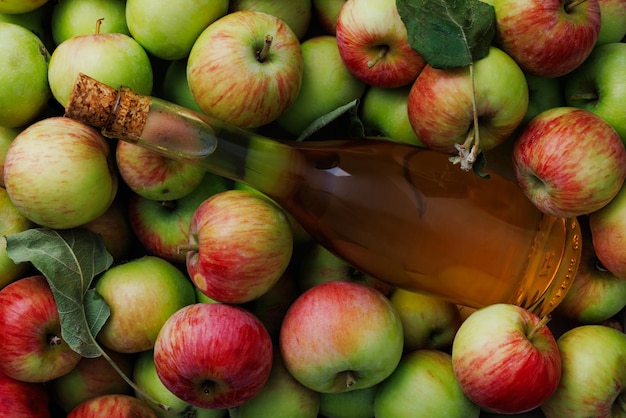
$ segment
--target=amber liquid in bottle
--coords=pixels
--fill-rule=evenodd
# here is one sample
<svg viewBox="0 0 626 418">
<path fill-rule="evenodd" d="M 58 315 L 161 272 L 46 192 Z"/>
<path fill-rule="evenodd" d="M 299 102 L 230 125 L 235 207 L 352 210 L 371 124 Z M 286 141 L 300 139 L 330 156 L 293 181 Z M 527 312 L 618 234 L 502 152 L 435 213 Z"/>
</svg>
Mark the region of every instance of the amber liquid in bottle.
<svg viewBox="0 0 626 418">
<path fill-rule="evenodd" d="M 271 197 L 298 220 L 314 239 L 359 269 L 392 285 L 439 296 L 459 304 L 476 308 L 501 302 L 523 306 L 542 316 L 552 311 L 563 297 L 578 267 L 581 246 L 580 229 L 575 219 L 556 218 L 539 212 L 524 195 L 513 180 L 492 171 L 488 180 L 462 170 L 448 161 L 448 156 L 433 151 L 378 139 L 359 139 L 340 141 L 281 142 L 237 129 L 156 98 L 134 97 L 122 106 L 118 97 L 111 111 L 116 122 L 103 127 L 104 133 L 204 167 L 209 171 L 248 184 Z M 127 132 L 127 122 L 138 122 L 135 133 Z M 138 111 L 135 99 L 143 103 L 144 113 Z M 93 124 L 95 120 L 82 118 Z"/>
</svg>

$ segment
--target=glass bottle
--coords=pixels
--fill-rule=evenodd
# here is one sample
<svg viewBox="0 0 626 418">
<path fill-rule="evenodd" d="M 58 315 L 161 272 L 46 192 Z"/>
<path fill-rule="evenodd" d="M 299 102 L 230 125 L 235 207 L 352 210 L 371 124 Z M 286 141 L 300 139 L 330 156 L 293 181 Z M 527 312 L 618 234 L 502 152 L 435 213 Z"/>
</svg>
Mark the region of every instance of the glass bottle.
<svg viewBox="0 0 626 418">
<path fill-rule="evenodd" d="M 76 81 L 65 115 L 101 129 L 105 136 L 126 141 L 202 167 L 211 172 L 246 184 L 268 195 L 299 221 L 315 240 L 360 270 L 394 286 L 435 295 L 461 305 L 478 308 L 495 303 L 512 303 L 526 308 L 541 316 L 549 314 L 565 295 L 578 268 L 582 243 L 580 229 L 576 219 L 557 218 L 541 213 L 523 194 L 514 180 L 492 170 L 488 180 L 449 163 L 448 156 L 434 151 L 384 140 L 362 138 L 328 141 L 279 141 L 242 130 L 155 97 L 140 95 L 124 87 L 116 90 L 83 75 Z"/>
</svg>

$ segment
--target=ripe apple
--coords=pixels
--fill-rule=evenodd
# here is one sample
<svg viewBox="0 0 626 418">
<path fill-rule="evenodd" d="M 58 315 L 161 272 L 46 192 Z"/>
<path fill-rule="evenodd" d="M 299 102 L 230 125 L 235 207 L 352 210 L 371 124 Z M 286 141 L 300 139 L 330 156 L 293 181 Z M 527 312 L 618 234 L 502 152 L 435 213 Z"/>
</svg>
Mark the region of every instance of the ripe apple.
<svg viewBox="0 0 626 418">
<path fill-rule="evenodd" d="M 303 67 L 303 58 L 299 39 L 284 21 L 274 16 L 265 13 L 252 11 L 239 11 L 228 14 L 209 25 L 200 35 L 194 44 L 188 57 L 187 74 L 189 86 L 198 105 L 208 115 L 231 124 L 244 128 L 254 128 L 270 123 L 280 116 L 295 99 L 301 87 Z"/>
<path fill-rule="evenodd" d="M 409 45 L 407 30 L 397 10 L 395 0 L 348 0 L 341 9 L 336 23 L 336 36 L 339 52 L 346 67 L 359 79 L 369 85 L 388 88 L 404 86 L 413 82 L 426 64 L 425 60 Z"/>
<path fill-rule="evenodd" d="M 68 414 L 66 418 L 95 418 L 108 417 L 131 418 L 158 418 L 154 411 L 149 407 L 147 403 L 133 396 L 122 394 L 107 394 L 87 400 L 78 405 Z"/>
<path fill-rule="evenodd" d="M 611 201 L 619 191 L 626 176 L 626 150 L 617 132 L 601 118 L 587 110 L 568 107 L 560 107 L 547 110 L 538 115 L 529 122 L 515 141 L 513 152 L 513 159 L 515 175 L 523 192 L 541 211 L 559 217 L 574 217 L 597 211 Z"/>
<path fill-rule="evenodd" d="M 4 187 L 4 183 L 3 174 L 6 156 L 11 143 L 13 140 L 19 133 L 22 129 L 5 127 L 0 126 L 0 187 Z"/>
<path fill-rule="evenodd" d="M 228 184 L 224 178 L 211 173 L 205 173 L 199 185 L 192 191 L 179 199 L 163 201 L 148 199 L 133 193 L 129 196 L 128 203 L 129 222 L 136 238 L 151 254 L 164 258 L 169 261 L 178 264 L 185 264 L 186 254 L 178 251 L 178 247 L 187 244 L 189 236 L 189 228 L 193 214 L 203 201 L 220 192 L 228 190 Z"/>
<path fill-rule="evenodd" d="M 626 97 L 626 43 L 617 42 L 601 45 L 594 49 L 586 61 L 564 79 L 564 87 L 565 101 L 567 105 L 588 110 L 599 116 L 611 125 L 618 133 L 626 145 L 626 114 L 621 109 Z"/>
<path fill-rule="evenodd" d="M 220 409 L 233 408 L 250 400 L 261 390 L 269 377 L 272 365 L 273 349 L 270 336 L 258 318 L 242 308 L 232 305 L 220 303 L 198 303 L 182 308 L 169 318 L 159 334 L 154 347 L 154 362 L 158 376 L 166 387 L 179 398 L 193 405 L 204 408 Z"/>
<path fill-rule="evenodd" d="M 62 338 L 59 312 L 52 292 L 45 277 L 38 275 L 18 279 L 0 290 L 0 328 L 5 339 L 2 352 L 2 362 L 0 362 L 0 372 L 18 380 L 29 382 L 46 382 L 70 372 L 77 364 L 81 358 L 80 354 L 73 351 Z"/>
<path fill-rule="evenodd" d="M 528 85 L 529 97 L 529 102 L 527 111 L 522 122 L 521 128 L 533 118 L 544 111 L 557 107 L 561 107 L 565 105 L 563 82 L 558 78 L 542 77 L 527 73 L 525 73 L 526 80 Z"/>
<path fill-rule="evenodd" d="M 528 87 L 524 74 L 512 58 L 499 49 L 491 46 L 488 55 L 474 63 L 474 80 L 473 84 L 468 67 L 453 69 L 437 69 L 427 65 L 414 82 L 409 93 L 407 108 L 410 122 L 418 138 L 429 148 L 451 154 L 459 153 L 454 144 L 463 145 L 475 129 L 479 130 L 480 141 L 479 148 L 488 151 L 501 143 L 511 135 L 522 121 L 527 111 L 529 98 Z M 476 92 L 476 103 L 480 126 L 474 127 L 473 104 L 473 85 Z"/>
<path fill-rule="evenodd" d="M 626 35 L 626 1 L 622 0 L 598 0 L 601 13 L 601 22 L 599 35 L 594 48 L 607 43 L 620 42 Z"/>
<path fill-rule="evenodd" d="M 0 409 L 4 416 L 14 418 L 50 418 L 51 416 L 48 403 L 49 397 L 45 387 L 41 383 L 25 382 L 11 378 L 0 372 Z"/>
<path fill-rule="evenodd" d="M 560 383 L 554 394 L 540 406 L 546 418 L 612 417 L 624 416 L 624 394 L 626 390 L 626 334 L 604 325 L 583 325 L 570 329 L 558 339 L 558 347 L 561 354 L 562 372 Z"/>
<path fill-rule="evenodd" d="M 113 258 L 114 262 L 119 263 L 126 260 L 131 257 L 134 249 L 135 240 L 128 216 L 127 205 L 121 194 L 118 194 L 107 210 L 101 215 L 93 220 L 82 225 L 85 228 L 100 235 L 104 241 L 105 247 Z"/>
<path fill-rule="evenodd" d="M 100 19 L 101 21 L 98 27 L 99 33 L 121 33 L 131 35 L 126 23 L 125 10 L 126 0 L 59 0 L 55 2 L 49 21 L 52 38 L 57 46 L 68 39 L 76 36 L 92 34 L 95 32 L 96 22 Z"/>
<path fill-rule="evenodd" d="M 374 417 L 374 400 L 380 384 L 366 388 L 358 389 L 350 391 L 334 393 L 320 393 L 320 416 L 327 418 L 357 418 Z"/>
<path fill-rule="evenodd" d="M 173 60 L 168 63 L 164 73 L 160 96 L 163 99 L 195 111 L 201 113 L 202 111 L 195 100 L 189 86 L 187 79 L 187 59 Z"/>
<path fill-rule="evenodd" d="M 316 286 L 301 294 L 292 304 L 284 317 L 279 339 L 280 349 L 287 369 L 303 385 L 318 392 L 335 393 L 370 387 L 379 383 L 389 376 L 398 364 L 402 355 L 403 345 L 402 323 L 397 313 L 387 298 L 371 287 L 353 282 L 331 281 Z"/>
<path fill-rule="evenodd" d="M 559 77 L 569 73 L 581 64 L 591 52 L 597 40 L 601 22 L 599 0 L 574 1 L 567 0 L 495 0 L 493 4 L 496 17 L 496 39 L 501 48 L 514 59 L 525 72 L 544 77 Z"/>
<path fill-rule="evenodd" d="M 159 331 L 165 322 L 173 313 L 186 306 L 195 302 L 195 295 L 192 284 L 183 272 L 175 266 L 162 258 L 153 256 L 144 256 L 112 267 L 100 276 L 95 285 L 96 291 L 105 299 L 112 313 L 97 336 L 98 341 L 108 348 L 121 353 L 135 353 L 152 348 Z"/>
<path fill-rule="evenodd" d="M 257 194 L 240 190 L 230 190 L 216 194 L 202 202 L 194 213 L 189 227 L 188 248 L 186 264 L 188 273 L 195 285 L 210 298 L 225 303 L 242 303 L 254 300 L 269 290 L 279 279 L 289 265 L 293 249 L 293 241 L 290 226 L 283 211 L 271 201 Z"/>
<path fill-rule="evenodd" d="M 336 34 L 336 27 L 338 16 L 342 7 L 346 2 L 346 0 L 312 0 L 313 9 L 321 27 L 327 34 L 335 36 Z"/>
<path fill-rule="evenodd" d="M 8 255 L 6 248 L 6 240 L 5 236 L 24 231 L 34 226 L 32 222 L 19 213 L 17 209 L 10 199 L 5 189 L 0 187 L 0 289 L 19 278 L 24 273 L 29 266 L 28 263 L 20 263 L 16 264 Z"/>
<path fill-rule="evenodd" d="M 493 304 L 478 310 L 470 315 L 462 324 L 457 332 L 452 347 L 452 361 L 455 375 L 466 396 L 483 409 L 493 412 L 513 414 L 529 411 L 538 407 L 553 394 L 559 383 L 561 368 L 560 356 L 554 336 L 541 318 L 518 306 L 509 304 Z"/>
<path fill-rule="evenodd" d="M 455 376 L 451 355 L 443 351 L 431 349 L 421 349 L 406 353 L 390 377 L 381 383 L 374 401 L 374 410 L 376 418 L 432 417 L 468 418 L 480 416 L 480 407 L 469 399 L 464 393 Z"/>
<path fill-rule="evenodd" d="M 300 40 L 304 39 L 309 28 L 312 15 L 312 5 L 311 0 L 285 0 L 281 1 L 271 0 L 231 0 L 229 3 L 229 13 L 241 10 L 249 10 L 261 12 L 276 16 L 285 22 L 293 31 Z"/>
<path fill-rule="evenodd" d="M 41 226 L 60 229 L 76 227 L 91 221 L 103 214 L 114 200 L 119 185 L 108 143 L 102 135 L 93 128 L 75 120 L 62 117 L 51 117 L 34 123 L 20 133 L 12 142 L 5 159 L 4 176 L 5 187 L 10 198 L 22 215 Z"/>
<path fill-rule="evenodd" d="M 334 36 L 322 35 L 309 38 L 302 42 L 303 66 L 302 83 L 299 93 L 294 101 L 281 115 L 277 120 L 279 126 L 292 135 L 298 136 L 313 122 L 318 118 L 361 97 L 366 89 L 366 84 L 359 80 L 347 69 L 342 60 L 338 50 L 337 41 Z"/>
<path fill-rule="evenodd" d="M 98 33 L 96 29 L 95 33 L 72 37 L 58 45 L 52 53 L 48 67 L 48 81 L 54 98 L 64 107 L 67 103 L 72 89 L 79 73 L 83 73 L 114 88 L 125 86 L 141 94 L 151 94 L 153 86 L 153 71 L 151 62 L 147 53 L 135 39 L 123 33 Z"/>
<path fill-rule="evenodd" d="M 446 349 L 450 347 L 462 322 L 459 310 L 455 304 L 445 300 L 429 295 L 412 292 L 398 288 L 388 297 L 402 320 L 404 339 L 404 351 L 408 352 L 420 349 Z"/>
<path fill-rule="evenodd" d="M 42 111 L 51 95 L 48 80 L 48 63 L 50 55 L 41 39 L 26 28 L 14 23 L 0 22 L 0 54 L 3 58 L 3 64 L 0 68 L 0 126 L 9 127 L 21 127 L 33 121 Z"/>
<path fill-rule="evenodd" d="M 126 20 L 131 34 L 151 55 L 166 60 L 176 60 L 186 58 L 189 54 L 195 41 L 203 30 L 212 23 L 226 14 L 228 10 L 228 0 L 203 1 L 199 0 L 185 0 L 174 2 L 166 0 L 126 0 Z"/>
</svg>

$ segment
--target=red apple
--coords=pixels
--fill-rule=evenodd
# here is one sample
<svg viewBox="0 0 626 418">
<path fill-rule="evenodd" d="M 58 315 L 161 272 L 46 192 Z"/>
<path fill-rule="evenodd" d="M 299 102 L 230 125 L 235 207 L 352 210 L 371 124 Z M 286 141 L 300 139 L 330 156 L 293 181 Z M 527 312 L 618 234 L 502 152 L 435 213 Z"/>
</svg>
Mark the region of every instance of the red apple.
<svg viewBox="0 0 626 418">
<path fill-rule="evenodd" d="M 514 144 L 513 159 L 516 178 L 523 192 L 541 211 L 559 217 L 573 217 L 597 211 L 606 205 L 617 195 L 626 177 L 626 150 L 617 132 L 606 122 L 598 116 L 589 111 L 568 107 L 557 107 L 540 113 L 527 124 Z"/>
<path fill-rule="evenodd" d="M 121 196 L 116 196 L 116 198 L 105 212 L 98 217 L 82 226 L 90 231 L 101 235 L 107 250 L 111 255 L 115 262 L 121 262 L 129 258 L 133 249 L 134 238 L 127 212 L 126 203 Z"/>
<path fill-rule="evenodd" d="M 236 306 L 218 303 L 198 303 L 183 308 L 170 317 L 161 330 L 156 341 L 154 349 L 154 362 L 157 373 L 166 388 L 181 399 L 195 406 L 212 409 L 222 409 L 236 407 L 253 398 L 262 388 L 269 377 L 272 365 L 272 344 L 270 336 L 258 318 L 242 308 Z"/>
<path fill-rule="evenodd" d="M 49 397 L 45 388 L 41 383 L 25 382 L 11 378 L 0 372 L 0 415 L 9 418 L 50 418 L 49 401 Z"/>
<path fill-rule="evenodd" d="M 67 416 L 67 418 L 100 418 L 105 417 L 114 418 L 158 418 L 155 412 L 143 401 L 135 397 L 123 394 L 109 394 L 93 398 L 83 402 L 74 408 Z"/>
</svg>

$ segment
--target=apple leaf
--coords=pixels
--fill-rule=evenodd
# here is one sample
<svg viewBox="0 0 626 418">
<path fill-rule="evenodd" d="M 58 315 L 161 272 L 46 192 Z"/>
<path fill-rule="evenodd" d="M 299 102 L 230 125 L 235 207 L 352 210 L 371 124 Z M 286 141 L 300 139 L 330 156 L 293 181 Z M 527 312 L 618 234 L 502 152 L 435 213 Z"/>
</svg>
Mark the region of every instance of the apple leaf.
<svg viewBox="0 0 626 418">
<path fill-rule="evenodd" d="M 396 0 L 397 9 L 400 16 L 407 29 L 409 43 L 413 49 L 421 55 L 429 65 L 435 68 L 447 69 L 463 67 L 486 56 L 495 34 L 495 12 L 492 6 L 480 0 Z"/>
<path fill-rule="evenodd" d="M 335 109 L 321 116 L 316 119 L 303 130 L 296 140 L 297 142 L 301 142 L 309 137 L 314 133 L 340 117 L 358 106 L 359 99 L 355 99 L 350 102 Z"/>
<path fill-rule="evenodd" d="M 106 302 L 95 290 L 90 288 L 94 277 L 109 268 L 114 260 L 106 249 L 101 236 L 83 228 L 60 230 L 45 228 L 34 228 L 15 234 L 6 236 L 8 256 L 15 262 L 29 262 L 46 277 L 54 295 L 60 315 L 63 338 L 73 350 L 85 357 L 97 357 L 102 354 L 102 350 L 95 341 L 96 336 L 110 315 L 110 311 Z"/>
</svg>

